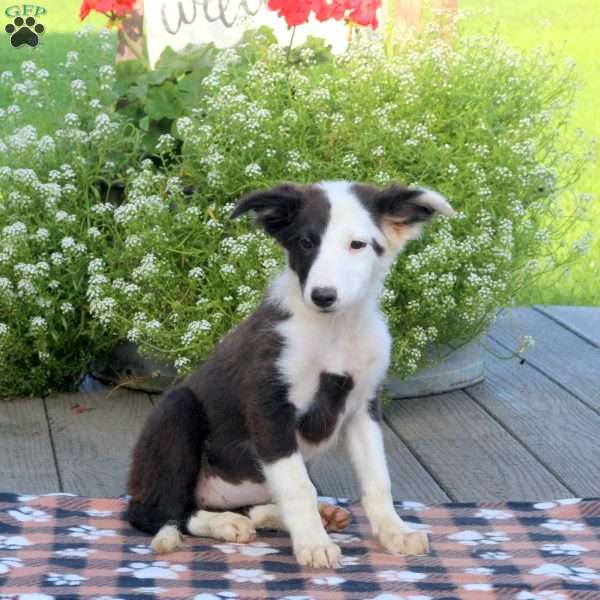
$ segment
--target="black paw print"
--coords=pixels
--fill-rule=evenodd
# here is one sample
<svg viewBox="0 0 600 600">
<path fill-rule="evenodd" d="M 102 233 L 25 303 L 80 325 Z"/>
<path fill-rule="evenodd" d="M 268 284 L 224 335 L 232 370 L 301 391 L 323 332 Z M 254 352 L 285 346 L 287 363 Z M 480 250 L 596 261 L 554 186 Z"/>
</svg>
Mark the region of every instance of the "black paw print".
<svg viewBox="0 0 600 600">
<path fill-rule="evenodd" d="M 24 44 L 34 47 L 38 45 L 39 41 L 39 34 L 43 33 L 45 29 L 41 23 L 36 23 L 35 19 L 31 16 L 24 20 L 21 16 L 15 18 L 12 24 L 7 24 L 5 28 L 6 32 L 11 35 L 10 41 L 12 46 L 16 48 Z"/>
</svg>

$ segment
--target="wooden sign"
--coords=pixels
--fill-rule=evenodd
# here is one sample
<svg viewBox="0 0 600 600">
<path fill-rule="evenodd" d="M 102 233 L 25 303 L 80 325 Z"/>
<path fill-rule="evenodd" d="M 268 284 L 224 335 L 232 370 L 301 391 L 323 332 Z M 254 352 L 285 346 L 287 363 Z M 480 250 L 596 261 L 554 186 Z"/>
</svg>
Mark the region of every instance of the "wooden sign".
<svg viewBox="0 0 600 600">
<path fill-rule="evenodd" d="M 146 35 L 148 56 L 151 65 L 155 64 L 166 45 L 178 50 L 190 43 L 197 44 L 212 42 L 219 47 L 233 46 L 240 38 L 245 30 L 257 28 L 263 24 L 272 28 L 283 46 L 289 44 L 292 32 L 286 25 L 285 20 L 266 7 L 266 0 L 144 0 L 144 14 L 146 22 Z M 315 20 L 298 27 L 294 36 L 294 46 L 301 44 L 309 34 L 326 39 L 336 53 L 346 49 L 348 32 L 344 23 L 335 21 L 319 22 Z"/>
</svg>

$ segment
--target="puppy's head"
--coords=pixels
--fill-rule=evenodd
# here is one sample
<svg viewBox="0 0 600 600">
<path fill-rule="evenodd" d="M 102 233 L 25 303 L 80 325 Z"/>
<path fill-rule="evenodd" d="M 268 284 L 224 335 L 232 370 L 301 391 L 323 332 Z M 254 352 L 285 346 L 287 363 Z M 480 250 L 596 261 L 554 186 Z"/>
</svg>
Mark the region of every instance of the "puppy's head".
<svg viewBox="0 0 600 600">
<path fill-rule="evenodd" d="M 361 301 L 377 279 L 381 278 L 391 263 L 408 241 L 418 236 L 424 223 L 437 213 L 451 216 L 454 212 L 448 202 L 440 194 L 428 190 L 394 186 L 383 189 L 364 184 L 339 181 L 308 185 L 285 184 L 266 190 L 255 192 L 242 199 L 234 210 L 232 216 L 236 217 L 249 211 L 255 212 L 257 223 L 285 249 L 289 266 L 297 275 L 303 300 L 312 309 L 322 312 L 339 312 Z"/>
</svg>

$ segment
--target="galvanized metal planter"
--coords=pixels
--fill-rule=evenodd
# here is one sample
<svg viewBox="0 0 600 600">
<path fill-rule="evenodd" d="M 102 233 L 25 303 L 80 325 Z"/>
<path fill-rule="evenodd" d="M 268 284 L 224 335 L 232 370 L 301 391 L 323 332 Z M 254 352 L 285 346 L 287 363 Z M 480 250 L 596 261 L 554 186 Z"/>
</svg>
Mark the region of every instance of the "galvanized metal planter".
<svg viewBox="0 0 600 600">
<path fill-rule="evenodd" d="M 162 392 L 175 382 L 177 378 L 176 368 L 171 364 L 161 361 L 146 358 L 140 355 L 135 344 L 130 342 L 123 342 L 116 346 L 104 356 L 98 357 L 93 361 L 90 371 L 93 377 L 103 382 L 143 391 L 154 393 Z"/>
<path fill-rule="evenodd" d="M 407 380 L 402 380 L 392 374 L 386 379 L 385 387 L 388 393 L 395 398 L 416 397 L 436 394 L 468 387 L 483 380 L 485 373 L 484 350 L 478 338 L 456 349 L 449 346 L 433 348 L 429 351 L 429 358 L 435 365 L 421 369 Z M 155 393 L 162 392 L 176 381 L 177 375 L 175 368 L 170 364 L 142 357 L 133 343 L 126 342 L 116 346 L 110 353 L 95 360 L 91 370 L 93 376 L 101 381 L 126 387 Z"/>
<path fill-rule="evenodd" d="M 477 338 L 457 349 L 450 346 L 431 348 L 428 353 L 432 366 L 420 369 L 412 376 L 403 380 L 391 374 L 387 379 L 384 387 L 390 396 L 394 398 L 401 398 L 425 396 L 466 388 L 482 381 L 485 376 L 485 351 L 481 343 L 481 338 Z"/>
</svg>

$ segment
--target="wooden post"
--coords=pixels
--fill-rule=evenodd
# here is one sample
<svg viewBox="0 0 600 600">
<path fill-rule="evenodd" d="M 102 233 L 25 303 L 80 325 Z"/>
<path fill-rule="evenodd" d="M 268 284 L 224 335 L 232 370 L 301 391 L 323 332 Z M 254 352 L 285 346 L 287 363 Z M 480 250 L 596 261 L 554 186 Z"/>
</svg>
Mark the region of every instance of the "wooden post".
<svg viewBox="0 0 600 600">
<path fill-rule="evenodd" d="M 401 32 L 415 32 L 422 31 L 424 27 L 424 11 L 425 0 L 388 0 L 389 4 L 388 13 L 392 27 L 396 33 Z M 452 25 L 458 13 L 458 0 L 429 0 L 429 6 L 432 12 L 435 13 L 435 18 L 440 24 L 441 29 L 440 36 L 450 43 L 452 35 Z"/>
<path fill-rule="evenodd" d="M 449 44 L 452 42 L 452 37 L 454 29 L 454 23 L 458 13 L 458 0 L 430 0 L 431 10 L 437 13 L 435 17 L 438 21 L 440 26 L 440 37 Z"/>
<path fill-rule="evenodd" d="M 395 0 L 396 4 L 395 17 L 396 15 L 396 23 L 399 27 L 399 29 L 418 31 L 422 30 L 423 26 L 424 13 L 423 0 Z"/>
<path fill-rule="evenodd" d="M 116 58 L 117 62 L 137 58 L 136 54 L 128 45 L 125 40 L 125 34 L 129 39 L 131 44 L 142 58 L 145 54 L 143 30 L 143 19 L 144 9 L 143 0 L 136 0 L 133 11 L 132 16 L 124 21 L 122 30 L 119 30 L 118 35 L 117 55 Z"/>
</svg>

